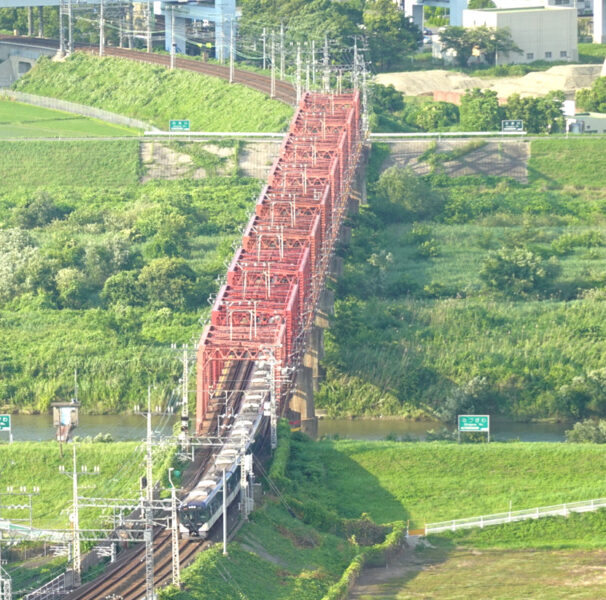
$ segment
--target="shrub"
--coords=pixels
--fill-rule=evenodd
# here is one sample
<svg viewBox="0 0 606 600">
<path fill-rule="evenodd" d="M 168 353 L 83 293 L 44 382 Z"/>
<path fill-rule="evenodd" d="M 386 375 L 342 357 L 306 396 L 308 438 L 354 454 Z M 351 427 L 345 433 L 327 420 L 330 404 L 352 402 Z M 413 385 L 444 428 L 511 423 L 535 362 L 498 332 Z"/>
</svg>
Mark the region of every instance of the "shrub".
<svg viewBox="0 0 606 600">
<path fill-rule="evenodd" d="M 606 420 L 601 420 L 597 421 L 592 419 L 588 419 L 581 422 L 576 422 L 571 430 L 566 431 L 566 438 L 567 442 L 576 443 L 595 443 L 602 444 L 606 443 Z"/>
<path fill-rule="evenodd" d="M 539 255 L 525 247 L 512 248 L 504 247 L 497 251 L 490 253 L 483 263 L 479 274 L 481 279 L 488 289 L 499 291 L 505 294 L 515 296 L 526 296 L 533 292 L 543 290 L 550 285 L 560 272 L 560 266 L 554 257 L 546 261 Z"/>
</svg>

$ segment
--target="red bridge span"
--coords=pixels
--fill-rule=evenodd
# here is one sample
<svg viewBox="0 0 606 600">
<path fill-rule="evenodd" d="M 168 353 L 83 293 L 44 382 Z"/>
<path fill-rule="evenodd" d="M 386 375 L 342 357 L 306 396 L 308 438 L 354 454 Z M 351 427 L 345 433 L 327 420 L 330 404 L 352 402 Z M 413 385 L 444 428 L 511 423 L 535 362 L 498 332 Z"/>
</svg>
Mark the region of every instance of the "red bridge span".
<svg viewBox="0 0 606 600">
<path fill-rule="evenodd" d="M 210 319 L 202 334 L 197 353 L 197 395 L 196 434 L 206 434 L 214 430 L 217 416 L 225 407 L 229 394 L 245 388 L 242 379 L 250 376 L 252 363 L 271 365 L 271 396 L 278 414 L 287 414 L 312 432 L 315 426 L 312 397 L 318 358 L 322 345 L 317 312 L 322 302 L 334 250 L 350 200 L 360 198 L 355 188 L 363 146 L 360 93 L 355 92 L 336 94 L 305 93 L 302 98 L 249 222 L 214 303 Z"/>
</svg>

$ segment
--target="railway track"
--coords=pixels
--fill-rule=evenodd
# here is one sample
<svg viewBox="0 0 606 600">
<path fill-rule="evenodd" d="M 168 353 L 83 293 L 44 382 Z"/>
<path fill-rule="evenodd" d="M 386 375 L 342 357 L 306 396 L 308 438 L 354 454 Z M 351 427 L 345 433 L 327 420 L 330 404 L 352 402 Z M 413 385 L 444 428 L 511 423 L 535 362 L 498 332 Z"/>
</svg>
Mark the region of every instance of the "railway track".
<svg viewBox="0 0 606 600">
<path fill-rule="evenodd" d="M 65 600 L 140 600 L 145 597 L 145 544 L 138 544 L 123 553 L 115 564 L 107 569 L 101 576 L 75 590 L 65 597 Z M 157 588 L 171 583 L 172 573 L 171 531 L 161 530 L 154 535 L 154 587 Z M 246 384 L 252 371 L 252 363 L 236 361 L 227 368 L 223 385 L 235 395 L 230 403 L 234 413 L 238 411 L 242 395 L 246 388 Z M 203 448 L 184 477 L 184 488 L 189 489 L 201 478 L 208 462 L 216 451 L 216 447 Z M 179 544 L 180 566 L 185 567 L 191 562 L 197 553 L 210 547 L 213 543 L 212 537 L 207 540 L 182 539 Z M 209 435 L 218 432 L 217 417 L 222 407 L 218 406 L 209 424 Z M 225 426 L 232 422 L 226 420 Z"/>
<path fill-rule="evenodd" d="M 107 598 L 118 598 L 122 600 L 140 600 L 145 597 L 145 549 L 142 543 L 128 551 L 111 567 L 100 577 L 82 586 L 65 597 L 65 600 L 103 600 Z M 154 539 L 154 584 L 156 588 L 170 583 L 172 575 L 171 532 L 162 532 L 157 534 Z M 196 553 L 212 545 L 210 541 L 181 540 L 179 549 L 180 557 L 180 564 L 182 568 L 191 562 Z"/>
<path fill-rule="evenodd" d="M 106 56 L 122 58 L 166 67 L 170 67 L 170 56 L 109 46 L 104 51 Z M 208 63 L 192 59 L 177 57 L 175 63 L 177 68 L 217 77 L 229 81 L 229 67 L 223 65 Z M 271 94 L 271 78 L 264 75 L 239 69 L 234 69 L 234 83 L 238 83 L 269 95 Z M 2 35 L 0 40 L 9 42 L 22 43 L 31 46 L 59 49 L 59 41 L 50 39 L 31 38 Z M 296 92 L 293 86 L 289 83 L 276 79 L 275 84 L 275 99 L 290 105 L 296 104 Z M 76 44 L 78 50 L 94 53 L 98 52 L 98 48 L 86 45 Z"/>
</svg>

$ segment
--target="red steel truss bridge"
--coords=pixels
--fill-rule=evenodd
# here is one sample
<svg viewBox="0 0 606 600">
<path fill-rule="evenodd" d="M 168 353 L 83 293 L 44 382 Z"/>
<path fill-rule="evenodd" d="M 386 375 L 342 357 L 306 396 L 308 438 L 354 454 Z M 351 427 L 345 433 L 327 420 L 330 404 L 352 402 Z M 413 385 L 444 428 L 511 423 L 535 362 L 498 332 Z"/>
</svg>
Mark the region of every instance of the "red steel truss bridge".
<svg viewBox="0 0 606 600">
<path fill-rule="evenodd" d="M 360 94 L 357 90 L 349 93 L 329 94 L 307 92 L 303 96 L 252 215 L 214 303 L 210 319 L 203 331 L 197 353 L 197 399 L 196 432 L 202 435 L 214 430 L 218 414 L 225 409 L 229 395 L 247 388 L 246 380 L 254 371 L 252 365 L 264 365 L 268 373 L 268 390 L 277 414 L 286 414 L 290 399 L 300 379 L 305 355 L 313 344 L 314 318 L 329 275 L 331 260 L 350 198 L 356 196 L 355 183 L 363 147 Z M 304 408 L 298 411 L 301 419 L 307 416 Z"/>
</svg>

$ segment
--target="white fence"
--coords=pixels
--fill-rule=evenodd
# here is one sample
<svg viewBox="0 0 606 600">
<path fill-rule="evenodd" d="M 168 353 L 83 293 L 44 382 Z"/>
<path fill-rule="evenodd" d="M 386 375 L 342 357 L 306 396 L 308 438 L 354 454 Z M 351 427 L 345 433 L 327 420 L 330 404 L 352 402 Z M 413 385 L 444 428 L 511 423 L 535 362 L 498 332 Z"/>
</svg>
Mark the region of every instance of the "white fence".
<svg viewBox="0 0 606 600">
<path fill-rule="evenodd" d="M 67 577 L 66 573 L 61 573 L 61 574 L 45 584 L 45 585 L 24 596 L 22 600 L 50 600 L 60 598 L 66 595 L 71 588 L 67 584 Z"/>
<path fill-rule="evenodd" d="M 572 512 L 588 512 L 597 510 L 601 508 L 606 508 L 606 498 L 600 498 L 591 500 L 566 503 L 554 506 L 540 507 L 529 509 L 466 518 L 427 524 L 425 526 L 425 535 L 445 531 L 455 531 L 458 529 L 465 529 L 469 528 L 503 524 L 530 519 L 535 519 L 552 516 L 567 516 Z"/>
</svg>

